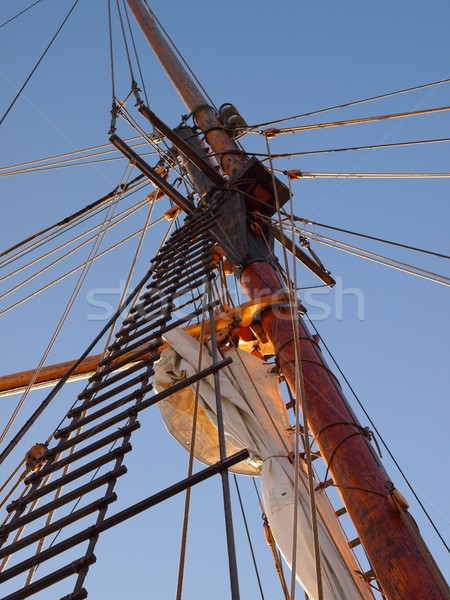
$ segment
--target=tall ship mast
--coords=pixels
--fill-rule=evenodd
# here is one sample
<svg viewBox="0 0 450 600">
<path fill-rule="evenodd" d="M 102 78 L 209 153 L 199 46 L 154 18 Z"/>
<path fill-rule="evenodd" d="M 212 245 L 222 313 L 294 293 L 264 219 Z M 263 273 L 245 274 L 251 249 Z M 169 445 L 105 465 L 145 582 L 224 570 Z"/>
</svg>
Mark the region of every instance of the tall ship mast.
<svg viewBox="0 0 450 600">
<path fill-rule="evenodd" d="M 161 214 L 170 226 L 133 288 L 127 278 L 116 307 L 105 318 L 101 330 L 76 361 L 40 365 L 37 370 L 5 376 L 0 381 L 1 394 L 24 393 L 5 429 L 0 459 L 9 469 L 2 486 L 1 574 L 6 599 L 37 597 L 85 598 L 88 594 L 90 572 L 95 570 L 104 536 L 113 541 L 116 530 L 177 497 L 183 498 L 178 569 L 172 584 L 176 598 L 183 598 L 187 568 L 186 553 L 193 538 L 190 506 L 198 488 L 213 479 L 220 481 L 226 556 L 220 568 L 228 572 L 227 598 L 244 598 L 236 540 L 236 500 L 240 506 L 252 554 L 260 596 L 264 596 L 235 472 L 261 484 L 254 485 L 270 554 L 277 576 L 279 597 L 292 599 L 299 593 L 312 600 L 357 598 L 418 599 L 449 599 L 448 587 L 411 514 L 405 493 L 383 465 L 380 434 L 373 424 L 359 420 L 323 353 L 326 349 L 300 293 L 305 270 L 325 289 L 338 283 L 319 257 L 313 241 L 337 244 L 333 237 L 315 234 L 319 222 L 297 215 L 293 189 L 298 180 L 321 177 L 319 173 L 274 166 L 281 153 L 273 151 L 274 138 L 303 131 L 426 115 L 447 110 L 446 106 L 293 127 L 273 122 L 250 126 L 231 101 L 216 107 L 191 76 L 161 31 L 150 8 L 139 0 L 128 0 L 109 12 L 112 102 L 108 149 L 125 158 L 128 168 L 119 184 L 106 196 L 4 251 L 6 265 L 37 249 L 59 229 L 75 225 L 97 209 L 108 210 L 93 246 L 120 218 L 117 201 L 150 182 L 155 189 L 144 198 L 150 210 L 140 231 L 139 251 L 156 206 L 169 200 L 170 208 Z M 128 456 L 157 405 L 169 433 L 188 451 L 185 475 L 117 506 L 121 485 L 126 485 Z M 142 74 L 130 17 L 134 17 L 188 110 L 177 127 L 170 126 L 154 112 L 136 72 Z M 341 249 L 447 286 L 447 277 L 343 243 Z M 44 413 L 76 379 L 89 378 L 55 427 L 45 430 Z M 132 84 L 125 100 L 117 95 L 114 20 L 119 24 Z M 17 425 L 14 420 L 30 390 L 55 384 Z M 246 153 L 240 141 L 247 132 L 258 132 L 266 152 Z M 17 467 L 12 458 L 41 421 L 42 440 L 32 443 Z M 94 291 L 90 296 L 93 307 L 106 308 Z M 133 137 L 122 135 L 123 121 L 138 134 Z M 142 460 L 144 466 L 157 457 L 154 450 Z M 427 252 L 442 260 L 449 259 L 443 252 Z M 426 250 L 403 244 L 403 248 L 427 254 Z M 346 532 L 345 519 L 354 529 L 354 538 Z M 96 256 L 90 254 L 82 270 L 90 266 Z M 149 160 L 147 146 L 159 157 Z M 368 235 L 369 240 L 398 244 Z M 420 174 L 444 178 L 446 173 Z M 127 552 L 118 541 L 118 554 Z"/>
</svg>

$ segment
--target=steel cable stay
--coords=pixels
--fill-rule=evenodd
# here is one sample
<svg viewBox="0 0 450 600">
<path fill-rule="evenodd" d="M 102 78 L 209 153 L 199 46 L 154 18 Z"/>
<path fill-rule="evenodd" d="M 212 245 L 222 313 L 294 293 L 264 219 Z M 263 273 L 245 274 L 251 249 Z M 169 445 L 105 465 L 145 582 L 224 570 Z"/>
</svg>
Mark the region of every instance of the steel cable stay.
<svg viewBox="0 0 450 600">
<path fill-rule="evenodd" d="M 233 478 L 235 485 L 237 495 L 243 521 L 247 539 L 252 558 L 252 561 L 255 572 L 255 575 L 257 579 L 258 587 L 260 592 L 261 600 L 265 600 L 262 583 L 256 558 L 247 518 L 242 498 L 237 476 L 233 473 Z"/>
<path fill-rule="evenodd" d="M 370 173 L 350 172 L 309 172 L 297 170 L 295 171 L 287 171 L 279 169 L 275 169 L 276 172 L 286 174 L 290 177 L 297 179 L 337 179 L 341 178 L 350 179 L 410 179 L 418 178 L 425 179 L 433 179 L 450 178 L 450 173 L 400 173 L 374 172 Z"/>
<path fill-rule="evenodd" d="M 441 279 L 435 279 L 431 278 L 432 281 L 446 285 L 450 285 L 445 281 L 450 281 L 449 277 L 427 270 L 375 253 L 324 236 L 315 231 L 314 232 L 297 226 L 294 226 L 301 238 L 309 237 L 323 243 L 328 242 L 328 245 L 335 244 L 340 249 L 346 247 L 352 249 L 360 256 L 364 257 L 369 255 L 375 258 L 384 259 L 388 262 L 380 263 L 395 268 L 393 263 L 412 269 L 410 270 L 406 269 L 405 272 L 430 279 L 424 275 L 420 275 L 418 272 L 435 276 Z M 295 216 L 293 216 L 293 220 L 297 222 L 302 222 L 308 225 L 323 227 L 364 238 L 410 250 L 419 252 L 441 258 L 449 259 L 450 257 L 447 255 L 387 240 L 373 236 L 362 234 L 341 228 L 331 226 L 322 224 Z M 292 218 L 284 211 L 282 211 L 284 223 Z M 278 224 L 276 219 L 269 219 L 261 215 L 261 219 Z"/>
<path fill-rule="evenodd" d="M 143 90 L 147 105 L 149 105 L 148 95 L 147 92 L 145 82 L 142 71 L 139 56 L 138 54 L 134 36 L 130 21 L 128 8 L 124 0 L 122 0 L 123 7 L 127 22 L 128 26 L 128 30 L 133 48 L 135 58 L 138 69 Z"/>
<path fill-rule="evenodd" d="M 67 217 L 57 223 L 47 227 L 40 231 L 17 243 L 0 253 L 0 258 L 8 255 L 18 250 L 14 256 L 7 258 L 0 262 L 0 269 L 15 261 L 24 255 L 52 240 L 55 239 L 69 230 L 106 210 L 117 194 L 118 187 L 114 191 Z M 141 181 L 121 190 L 124 197 L 131 195 L 139 188 L 146 187 L 146 182 Z"/>
<path fill-rule="evenodd" d="M 333 239 L 297 226 L 293 227 L 301 237 L 313 239 L 320 243 L 334 247 L 374 261 L 384 265 L 399 269 L 411 274 L 429 279 L 428 275 L 436 276 L 438 279 L 432 278 L 429 280 L 446 285 L 450 285 L 450 278 L 434 272 L 400 261 L 348 244 Z"/>
<path fill-rule="evenodd" d="M 300 414 L 302 414 L 304 431 L 303 441 L 307 468 L 308 483 L 310 506 L 312 536 L 313 540 L 318 600 L 324 600 L 322 565 L 318 525 L 318 518 L 315 497 L 315 482 L 309 437 L 308 412 L 303 376 L 303 370 L 300 346 L 299 326 L 298 322 L 299 314 L 299 305 L 297 293 L 297 273 L 295 257 L 293 254 L 293 286 L 291 282 L 289 263 L 285 244 L 283 244 L 283 250 L 290 302 L 291 318 L 293 326 L 293 332 L 295 349 L 295 464 L 294 497 L 298 499 L 299 489 L 300 463 L 299 445 L 301 432 L 300 427 Z M 291 574 L 291 599 L 295 600 L 295 569 L 297 550 L 297 541 L 298 505 L 297 501 L 294 505 L 294 523 L 292 548 L 293 558 L 292 562 L 294 567 Z M 270 156 L 271 152 L 268 139 L 266 137 L 266 145 L 269 156 L 274 191 L 277 207 L 277 221 L 282 232 L 283 225 L 273 169 L 273 164 Z M 292 189 L 289 187 L 289 201 L 292 214 Z"/>
<path fill-rule="evenodd" d="M 285 122 L 290 120 L 294 120 L 311 116 L 339 109 L 345 108 L 369 102 L 387 98 L 406 93 L 412 92 L 431 87 L 442 85 L 450 82 L 450 78 L 445 78 L 445 79 L 395 91 L 354 101 L 349 102 L 337 105 L 300 114 L 293 116 L 261 123 L 251 126 L 251 128 L 258 128 Z"/>
<path fill-rule="evenodd" d="M 131 90 L 133 90 L 137 84 L 134 74 L 128 42 L 125 30 L 124 21 L 123 22 L 122 12 L 120 7 L 119 0 L 116 0 L 116 7 L 119 18 L 121 32 L 125 50 L 131 81 Z"/>
<path fill-rule="evenodd" d="M 70 239 L 64 242 L 58 246 L 37 257 L 6 275 L 0 278 L 0 283 L 20 273 L 26 269 L 49 257 L 59 251 L 87 236 L 101 227 L 101 223 L 98 224 Z M 0 300 L 31 280 L 70 256 L 95 238 L 95 234 L 81 242 L 75 247 L 45 266 L 28 278 L 6 292 L 0 296 Z M 109 227 L 110 230 L 138 212 L 149 202 L 146 198 L 135 205 L 127 208 L 114 217 Z"/>
<path fill-rule="evenodd" d="M 450 259 L 450 256 L 440 253 L 409 245 L 396 242 L 375 236 L 373 236 L 326 224 L 320 223 L 303 218 L 294 215 L 293 218 L 294 222 L 301 222 L 306 225 L 310 225 L 314 227 L 321 227 L 359 237 L 402 248 L 446 259 Z M 290 220 L 290 217 L 284 213 L 284 219 Z"/>
<path fill-rule="evenodd" d="M 30 5 L 16 14 L 12 17 L 0 24 L 0 29 L 16 19 L 41 2 L 41 0 L 37 0 Z"/>
<path fill-rule="evenodd" d="M 12 305 L 0 311 L 0 316 L 19 306 L 37 295 L 63 280 L 69 276 L 84 268 L 86 264 L 86 260 L 84 262 L 73 268 L 57 278 L 48 283 L 42 287 L 23 298 L 17 301 Z M 122 239 L 97 255 L 91 262 L 94 262 L 134 238 L 142 232 L 143 228 L 138 229 L 138 230 Z M 165 219 L 164 215 L 151 224 L 152 226 L 157 224 Z"/>
<path fill-rule="evenodd" d="M 4 177 L 11 176 L 55 171 L 68 168 L 100 165 L 117 161 L 123 162 L 127 159 L 120 155 L 104 158 L 99 158 L 95 160 L 89 160 L 89 156 L 84 158 L 62 161 L 59 165 L 57 163 L 12 171 L 7 171 L 0 175 L 0 177 Z M 141 156 L 152 156 L 158 153 L 154 151 L 141 152 Z M 139 147 L 146 144 L 136 144 L 132 147 Z M 108 154 L 114 151 L 109 151 L 102 154 Z"/>
<path fill-rule="evenodd" d="M 353 151 L 393 148 L 424 145 L 436 143 L 443 143 L 450 142 L 450 138 L 438 138 L 434 139 L 400 142 L 394 142 L 386 144 L 376 144 L 360 146 L 314 150 L 283 153 L 272 153 L 270 158 L 273 160 L 277 160 L 285 158 L 290 158 L 300 156 L 305 156 L 323 154 L 344 152 Z M 256 152 L 252 152 L 252 156 L 261 157 L 263 162 L 269 161 L 269 155 L 266 153 Z M 224 152 L 212 152 L 208 153 L 208 157 L 219 157 L 224 154 L 227 154 Z"/>
<path fill-rule="evenodd" d="M 440 274 L 418 267 L 366 250 L 357 247 L 319 234 L 305 229 L 296 227 L 299 234 L 314 240 L 320 243 L 328 246 L 372 261 L 382 265 L 387 266 L 412 275 L 426 279 L 435 283 L 439 283 L 443 285 L 450 286 L 450 278 Z"/>
<path fill-rule="evenodd" d="M 445 106 L 441 107 L 435 107 L 407 112 L 386 114 L 382 115 L 337 121 L 313 124 L 295 126 L 280 129 L 274 128 L 266 130 L 252 130 L 251 133 L 257 133 L 266 137 L 272 138 L 281 135 L 292 134 L 304 131 L 309 131 L 342 126 L 360 124 L 365 124 L 374 122 L 390 120 L 400 118 L 405 118 L 416 116 L 420 116 L 444 112 L 450 110 L 450 106 Z"/>
<path fill-rule="evenodd" d="M 183 592 L 187 545 L 190 513 L 191 497 L 191 488 L 186 489 L 180 545 L 179 560 L 176 594 L 176 600 L 182 600 Z M 196 441 L 200 388 L 200 380 L 195 385 L 191 436 L 189 444 L 189 451 L 187 477 L 192 476 L 194 467 L 194 456 Z M 205 327 L 208 317 L 206 313 L 207 302 L 208 302 L 206 288 L 202 296 L 202 314 L 199 343 L 199 349 L 197 361 L 197 372 L 200 372 L 202 368 L 203 350 L 205 339 Z"/>
<path fill-rule="evenodd" d="M 23 163 L 0 167 L 0 177 L 16 175 L 72 166 L 78 166 L 89 165 L 106 161 L 94 160 L 91 159 L 110 154 L 117 154 L 117 150 L 111 147 L 109 143 L 83 149 Z M 450 175 L 446 173 L 394 173 L 378 174 L 374 173 L 360 174 L 353 173 L 349 174 L 341 173 L 331 174 L 325 173 L 305 173 L 300 174 L 304 177 L 387 177 L 449 177 Z M 440 140 L 427 140 L 420 142 L 408 142 L 408 144 L 430 143 L 434 141 L 438 142 L 443 141 L 449 141 L 445 138 Z M 127 143 L 141 139 L 143 136 L 134 136 L 124 139 Z M 144 146 L 149 142 L 148 141 L 130 145 L 134 149 Z M 106 160 L 123 160 L 123 156 L 119 155 Z M 285 157 L 292 156 L 287 154 L 283 155 L 272 154 L 273 158 Z M 334 149 L 330 150 L 325 150 L 320 152 L 329 152 L 342 151 L 345 149 Z M 143 153 L 144 157 L 155 153 L 157 151 Z M 369 147 L 360 147 L 348 149 L 365 149 Z M 374 147 L 391 147 L 386 145 Z M 262 154 L 256 154 L 259 156 L 267 156 Z M 103 149 L 105 151 L 94 151 Z M 82 162 L 74 162 L 80 160 L 81 158 Z"/>
<path fill-rule="evenodd" d="M 95 239 L 96 235 L 93 235 L 79 244 L 75 247 L 42 268 L 38 271 L 31 275 L 26 279 L 16 285 L 0 296 L 0 300 L 6 297 L 10 294 L 31 281 L 38 276 L 41 275 L 49 269 L 55 266 Z M 44 255 L 40 256 L 32 261 L 7 275 L 1 278 L 0 282 L 5 280 L 14 275 L 33 265 L 54 253 L 64 248 L 99 228 L 101 224 L 98 225 L 68 241 L 56 248 L 51 250 Z M 133 207 L 125 210 L 117 216 L 111 224 L 109 230 L 111 229 L 142 209 L 148 203 L 147 199 L 142 201 Z M 162 220 L 161 217 L 158 221 L 150 224 L 151 227 Z M 143 230 L 139 229 L 138 231 L 133 233 L 132 237 Z M 132 238 L 128 237 L 119 243 L 122 243 Z M 108 249 L 112 250 L 118 246 L 113 246 Z"/>
<path fill-rule="evenodd" d="M 77 150 L 34 160 L 0 167 L 0 177 L 11 176 L 18 174 L 43 171 L 47 169 L 66 165 L 69 166 L 77 160 L 82 160 L 74 166 L 78 166 L 95 164 L 98 161 L 91 161 L 90 159 L 118 153 L 111 143 L 103 144 Z M 148 144 L 147 140 L 141 142 L 143 136 L 133 136 L 123 140 L 131 145 L 129 146 L 134 149 L 142 147 Z M 118 160 L 124 158 L 120 155 L 109 160 Z M 148 152 L 144 155 L 155 154 L 157 152 Z"/>
<path fill-rule="evenodd" d="M 80 0 L 76 0 L 73 4 L 59 27 L 42 54 L 20 88 L 12 101 L 1 118 L 0 119 L 0 127 L 4 121 L 19 98 L 36 71 L 48 52 L 69 18 L 74 10 L 79 1 Z"/>
</svg>

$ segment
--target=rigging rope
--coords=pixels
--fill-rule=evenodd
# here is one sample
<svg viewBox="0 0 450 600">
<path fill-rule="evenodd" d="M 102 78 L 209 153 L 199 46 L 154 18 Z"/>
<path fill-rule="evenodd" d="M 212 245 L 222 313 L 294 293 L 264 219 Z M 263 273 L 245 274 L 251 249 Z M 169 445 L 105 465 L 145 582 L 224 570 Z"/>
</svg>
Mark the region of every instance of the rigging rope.
<svg viewBox="0 0 450 600">
<path fill-rule="evenodd" d="M 135 42 L 134 34 L 132 29 L 127 5 L 124 0 L 122 0 L 125 14 L 127 20 L 128 28 L 131 40 L 138 69 L 143 90 L 147 106 L 149 105 L 149 102 L 147 93 L 144 79 L 138 54 Z"/>
<path fill-rule="evenodd" d="M 0 167 L 0 177 L 10 176 L 32 172 L 37 172 L 62 166 L 74 166 L 94 164 L 98 162 L 105 162 L 108 160 L 113 160 L 122 159 L 122 156 L 110 158 L 106 160 L 89 161 L 93 157 L 104 156 L 110 154 L 119 154 L 118 150 L 113 147 L 111 143 L 108 143 L 68 152 L 57 155 L 11 165 Z M 145 141 L 135 144 L 130 143 L 142 139 L 142 136 L 133 136 L 124 140 L 133 149 L 145 146 L 149 143 Z M 82 159 L 83 162 L 75 163 L 74 161 Z M 147 152 L 146 155 L 151 154 L 155 154 L 155 152 Z M 55 160 L 67 158 L 67 160 Z M 19 169 L 21 167 L 28 167 L 28 168 Z M 95 149 L 100 151 L 94 153 Z M 41 163 L 47 163 L 42 165 Z"/>
<path fill-rule="evenodd" d="M 97 234 L 95 234 L 82 242 L 56 259 L 14 286 L 0 296 L 0 301 L 6 297 L 45 272 L 58 264 L 82 248 L 95 239 Z M 0 279 L 1 282 L 31 266 L 92 232 L 101 227 L 101 222 L 89 230 L 66 242 L 60 246 L 50 251 L 46 254 L 38 257 L 32 261 L 18 269 L 12 272 Z M 114 217 L 109 226 L 109 230 L 122 222 L 143 208 L 148 203 L 147 199 L 142 201 L 136 206 L 126 209 Z M 120 241 L 119 244 L 132 239 L 128 237 Z M 118 246 L 113 246 L 106 250 L 109 252 Z M 142 229 L 134 233 L 131 237 L 135 237 Z M 54 280 L 51 285 L 62 279 Z M 69 272 L 71 274 L 76 271 L 73 270 Z M 67 274 L 61 278 L 64 279 Z"/>
<path fill-rule="evenodd" d="M 25 13 L 39 3 L 42 0 L 36 0 L 35 2 L 12 17 L 6 21 L 1 24 L 0 25 L 0 29 L 2 28 L 20 16 Z"/>
<path fill-rule="evenodd" d="M 27 432 L 39 416 L 43 413 L 45 409 L 67 381 L 76 369 L 89 354 L 106 333 L 107 333 L 111 326 L 124 310 L 134 299 L 140 292 L 143 286 L 148 280 L 152 272 L 152 265 L 144 276 L 139 282 L 123 303 L 112 316 L 99 333 L 74 364 L 68 370 L 42 402 L 0 455 L 0 464 L 3 462 Z"/>
<path fill-rule="evenodd" d="M 108 19 L 109 41 L 110 68 L 111 74 L 111 117 L 112 115 L 111 130 L 113 127 L 113 119 L 115 118 L 116 102 L 115 83 L 114 60 L 113 37 L 112 24 L 111 1 L 112 0 L 108 0 Z"/>
<path fill-rule="evenodd" d="M 295 174 L 294 179 L 303 179 L 308 178 L 312 179 L 323 178 L 327 179 L 340 178 L 354 178 L 358 179 L 369 178 L 375 179 L 398 178 L 416 178 L 429 179 L 450 178 L 450 173 L 374 173 L 346 172 L 348 173 L 328 172 L 308 172 L 300 171 Z M 278 170 L 276 171 L 282 173 L 289 175 L 290 172 Z"/>
<path fill-rule="evenodd" d="M 382 148 L 389 148 L 437 143 L 449 142 L 450 138 L 440 138 L 436 139 L 412 141 L 383 144 L 378 144 L 363 146 L 317 150 L 313 150 L 300 152 L 282 153 L 278 153 L 272 154 L 271 158 L 276 159 L 310 155 L 340 152 L 362 150 L 366 150 Z M 263 157 L 269 160 L 269 156 L 265 153 L 255 153 L 252 155 Z M 218 156 L 226 153 L 224 151 L 219 153 L 210 153 L 209 156 Z"/>
<path fill-rule="evenodd" d="M 26 86 L 29 82 L 42 61 L 50 48 L 56 39 L 62 29 L 75 8 L 79 1 L 80 0 L 75 0 L 75 1 L 71 8 L 56 32 L 48 45 L 39 59 L 21 87 L 0 120 L 0 127 L 4 121 L 11 110 L 21 95 Z"/>
<path fill-rule="evenodd" d="M 334 110 L 344 108 L 382 99 L 402 94 L 448 83 L 450 82 L 450 78 L 446 78 L 441 80 L 408 88 L 403 89 L 388 93 L 341 104 L 300 114 L 293 116 L 261 123 L 251 127 L 256 128 L 280 123 L 288 121 L 324 113 Z"/>
<path fill-rule="evenodd" d="M 5 260 L 0 263 L 0 268 L 3 268 L 34 250 L 55 239 L 78 225 L 99 214 L 108 208 L 108 206 L 95 210 L 102 205 L 114 199 L 117 193 L 117 187 L 114 191 L 67 217 L 55 224 L 51 225 L 16 244 L 4 251 L 0 253 L 0 257 L 6 256 L 12 252 L 33 241 L 32 244 L 19 252 L 14 256 Z M 130 190 L 132 194 L 140 187 L 144 187 L 141 182 L 135 185 L 133 183 L 144 176 L 133 179 L 132 185 L 125 186 L 122 191 L 123 197 L 128 197 Z M 39 238 L 46 234 L 49 234 L 40 241 Z M 59 231 L 52 233 L 53 229 L 59 229 Z"/>
<path fill-rule="evenodd" d="M 323 123 L 304 125 L 294 127 L 279 129 L 272 129 L 256 132 L 269 137 L 274 137 L 280 135 L 327 128 L 347 125 L 362 124 L 399 118 L 405 118 L 413 116 L 418 116 L 446 111 L 450 110 L 450 106 L 445 106 L 443 107 L 436 107 L 432 108 L 400 113 L 395 113 L 375 116 L 362 118 L 352 119 Z"/>
<path fill-rule="evenodd" d="M 450 259 L 450 256 L 432 251 L 427 250 L 409 245 L 400 243 L 369 235 L 356 232 L 349 230 L 312 221 L 308 219 L 301 218 L 294 215 L 293 217 L 294 221 L 299 221 L 308 225 L 311 225 L 315 227 L 321 227 L 364 238 L 395 246 L 422 253 L 446 259 Z"/>
<path fill-rule="evenodd" d="M 31 261 L 7 274 L 0 278 L 0 283 L 36 264 L 46 258 L 72 244 L 98 229 L 102 225 L 99 223 L 89 229 L 68 240 L 44 254 L 39 256 Z M 119 213 L 111 224 L 110 228 L 113 227 L 140 210 L 148 202 L 147 198 L 139 202 L 138 204 L 128 208 Z M 43 272 L 55 264 L 67 257 L 71 254 L 85 245 L 88 239 L 80 244 L 75 248 L 71 250 L 37 273 L 36 272 L 35 276 Z M 6 296 L 13 290 L 10 290 L 2 295 L 0 299 Z M 92 236 L 89 240 L 93 240 Z M 22 282 L 21 286 L 26 282 Z"/>
<path fill-rule="evenodd" d="M 83 268 L 86 264 L 87 261 L 80 264 L 49 283 L 13 304 L 0 312 L 0 316 L 12 310 L 27 301 L 59 282 Z M 121 246 L 123 244 L 131 240 L 142 232 L 142 228 L 122 239 L 94 257 L 91 262 L 93 262 L 101 258 L 110 252 Z M 154 225 L 166 219 L 162 216 L 151 224 Z"/>
<path fill-rule="evenodd" d="M 263 591 L 262 584 L 257 563 L 252 541 L 249 528 L 239 487 L 237 477 L 234 473 L 233 476 L 239 503 L 248 541 L 256 576 L 261 597 L 262 600 L 266 600 Z"/>
<path fill-rule="evenodd" d="M 42 260 L 61 250 L 77 241 L 101 227 L 101 223 L 98 223 L 97 225 L 56 247 L 44 254 L 39 256 L 21 267 L 0 278 L 0 283 L 30 267 L 36 264 Z M 72 254 L 86 245 L 90 241 L 95 240 L 95 235 L 82 242 L 77 246 L 56 259 L 32 275 L 27 279 L 18 284 L 0 296 L 0 300 L 19 288 L 23 285 L 57 264 Z M 110 229 L 119 224 L 132 215 L 140 210 L 147 202 L 147 198 L 134 206 L 126 209 L 114 217 L 110 225 Z"/>
<path fill-rule="evenodd" d="M 303 369 L 300 351 L 299 320 L 299 312 L 298 297 L 296 292 L 297 286 L 297 277 L 294 254 L 293 258 L 293 272 L 294 280 L 292 284 L 289 272 L 289 265 L 286 246 L 283 242 L 282 247 L 286 273 L 286 282 L 290 299 L 290 310 L 294 341 L 295 363 L 295 425 L 294 498 L 299 498 L 300 452 L 300 412 L 303 416 L 303 425 L 305 432 L 303 439 L 306 459 L 311 522 L 318 600 L 323 600 L 324 596 L 322 575 L 321 556 L 316 504 L 315 499 L 315 484 L 312 464 L 310 443 L 308 433 L 308 418 L 303 376 Z M 296 588 L 297 536 L 298 524 L 298 502 L 296 501 L 293 508 L 292 562 L 291 583 L 291 600 L 295 600 Z M 283 232 L 283 223 L 281 217 L 280 206 L 269 141 L 266 136 L 266 147 L 269 159 L 273 190 L 277 212 L 277 219 L 281 232 Z M 293 202 L 292 189 L 289 189 L 291 213 L 293 213 Z M 294 231 L 292 222 L 292 236 L 294 241 Z"/>
<path fill-rule="evenodd" d="M 300 228 L 296 228 L 300 234 L 306 235 L 320 243 L 328 246 L 360 257 L 397 270 L 423 278 L 436 283 L 439 283 L 446 286 L 450 286 L 450 278 L 437 273 L 426 270 L 370 251 L 365 250 L 349 244 L 344 243 L 329 237 Z"/>
<path fill-rule="evenodd" d="M 124 44 L 130 75 L 131 80 L 131 84 L 132 90 L 136 83 L 130 53 L 124 25 L 123 21 L 122 14 L 119 3 L 119 0 L 116 0 L 116 5 L 119 17 L 120 27 L 121 25 L 122 36 Z"/>
<path fill-rule="evenodd" d="M 176 600 L 182 600 L 184 579 L 188 530 L 189 522 L 191 498 L 191 488 L 189 487 L 186 491 L 184 509 L 179 561 L 176 596 Z M 196 438 L 200 388 L 200 379 L 195 385 L 192 428 L 190 442 L 187 478 L 192 476 L 194 465 L 194 457 Z M 202 304 L 203 310 L 201 324 L 199 346 L 199 351 L 197 361 L 197 373 L 201 372 L 205 337 L 205 325 L 208 317 L 205 311 L 207 300 L 207 293 L 205 289 L 202 299 Z"/>
</svg>

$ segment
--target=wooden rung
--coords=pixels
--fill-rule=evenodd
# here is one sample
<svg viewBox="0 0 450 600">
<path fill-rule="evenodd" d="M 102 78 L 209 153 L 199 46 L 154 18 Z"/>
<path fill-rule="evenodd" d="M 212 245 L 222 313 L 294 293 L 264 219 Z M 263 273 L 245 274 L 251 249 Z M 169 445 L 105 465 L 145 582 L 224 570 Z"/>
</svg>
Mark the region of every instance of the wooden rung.
<svg viewBox="0 0 450 600">
<path fill-rule="evenodd" d="M 356 538 L 348 542 L 350 547 L 350 548 L 354 548 L 362 543 L 361 542 L 359 538 L 359 537 Z"/>
<path fill-rule="evenodd" d="M 343 508 L 338 509 L 335 513 L 337 517 L 340 517 L 347 513 L 347 511 L 345 507 L 341 507 Z"/>
</svg>

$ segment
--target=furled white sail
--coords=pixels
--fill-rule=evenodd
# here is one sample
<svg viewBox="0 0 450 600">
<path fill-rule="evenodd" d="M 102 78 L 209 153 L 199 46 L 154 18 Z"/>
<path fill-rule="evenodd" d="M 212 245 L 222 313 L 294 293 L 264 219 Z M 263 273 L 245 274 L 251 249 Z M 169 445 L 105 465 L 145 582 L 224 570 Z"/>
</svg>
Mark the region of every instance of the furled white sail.
<svg viewBox="0 0 450 600">
<path fill-rule="evenodd" d="M 276 542 L 287 562 L 291 567 L 293 542 L 294 467 L 289 458 L 294 449 L 294 441 L 285 406 L 279 392 L 278 377 L 266 363 L 246 352 L 226 347 L 220 349 L 223 357 L 232 356 L 234 363 L 220 371 L 220 389 L 228 454 L 248 448 L 252 456 L 248 464 L 238 465 L 238 471 L 245 474 L 261 474 L 265 509 Z M 373 599 L 327 498 L 323 493 L 316 493 L 318 515 L 324 597 L 328 600 Z M 155 371 L 154 384 L 158 392 L 196 373 L 200 344 L 182 330 L 173 330 L 164 336 L 170 348 L 164 350 Z M 296 577 L 312 600 L 317 598 L 317 587 L 307 479 L 303 470 L 299 478 Z M 211 465 L 219 459 L 216 423 L 216 400 L 213 375 L 200 381 L 199 414 L 195 452 L 196 459 Z M 160 403 L 161 413 L 168 431 L 188 450 L 193 420 L 194 390 L 188 387 Z M 202 369 L 213 364 L 209 353 L 205 347 L 202 354 Z"/>
</svg>

